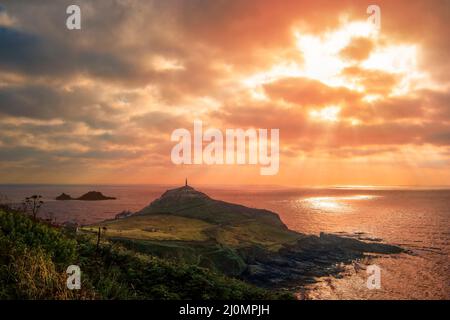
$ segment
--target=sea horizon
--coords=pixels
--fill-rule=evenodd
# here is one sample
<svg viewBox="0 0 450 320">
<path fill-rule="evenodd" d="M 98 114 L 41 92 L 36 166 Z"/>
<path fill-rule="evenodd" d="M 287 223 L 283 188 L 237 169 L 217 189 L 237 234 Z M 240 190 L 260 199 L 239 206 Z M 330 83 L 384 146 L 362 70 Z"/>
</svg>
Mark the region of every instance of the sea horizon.
<svg viewBox="0 0 450 320">
<path fill-rule="evenodd" d="M 203 187 L 243 188 L 249 187 L 262 189 L 266 188 L 271 189 L 269 188 L 302 189 L 333 189 L 366 190 L 450 190 L 450 185 L 360 185 L 356 184 L 322 185 L 292 185 L 270 184 L 207 184 L 203 183 L 195 184 L 188 183 L 198 188 Z M 100 186 L 160 186 L 175 187 L 184 185 L 184 183 L 176 184 L 178 183 L 0 183 L 0 186 Z"/>
</svg>

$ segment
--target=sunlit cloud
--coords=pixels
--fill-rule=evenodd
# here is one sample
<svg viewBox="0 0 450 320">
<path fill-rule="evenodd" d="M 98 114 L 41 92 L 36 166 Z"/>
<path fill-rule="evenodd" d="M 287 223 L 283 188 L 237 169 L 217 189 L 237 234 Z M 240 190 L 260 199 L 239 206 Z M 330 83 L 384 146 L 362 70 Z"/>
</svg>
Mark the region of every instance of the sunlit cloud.
<svg viewBox="0 0 450 320">
<path fill-rule="evenodd" d="M 339 107 L 333 106 L 329 106 L 331 107 L 326 107 L 322 109 L 318 110 L 314 110 L 310 111 L 310 116 L 314 119 L 322 121 L 330 122 L 334 122 L 338 121 L 338 119 L 339 113 L 341 109 Z"/>
<path fill-rule="evenodd" d="M 187 1 L 79 1 L 85 12 L 82 32 L 70 33 L 59 25 L 66 3 L 43 0 L 39 6 L 18 1 L 6 1 L 0 13 L 0 146 L 0 175 L 5 182 L 60 182 L 169 183 L 178 181 L 189 174 L 196 175 L 201 182 L 227 183 L 231 175 L 238 182 L 281 184 L 444 184 L 450 182 L 450 64 L 448 60 L 449 40 L 441 35 L 448 27 L 448 3 L 424 2 L 419 6 L 409 6 L 401 1 L 381 1 L 382 25 L 379 31 L 366 21 L 367 15 L 361 1 L 315 3 L 310 1 L 207 2 Z M 269 180 L 260 177 L 257 170 L 245 167 L 210 168 L 203 166 L 194 169 L 175 167 L 170 162 L 170 133 L 176 128 L 192 126 L 194 118 L 217 128 L 280 128 L 280 172 Z M 68 165 L 74 173 L 83 171 L 82 175 L 67 173 Z"/>
</svg>

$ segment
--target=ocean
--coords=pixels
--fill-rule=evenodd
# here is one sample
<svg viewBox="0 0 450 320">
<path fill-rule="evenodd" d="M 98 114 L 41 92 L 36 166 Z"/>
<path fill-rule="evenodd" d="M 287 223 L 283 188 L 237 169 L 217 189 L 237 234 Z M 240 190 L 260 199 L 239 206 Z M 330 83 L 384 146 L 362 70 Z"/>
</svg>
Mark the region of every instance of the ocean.
<svg viewBox="0 0 450 320">
<path fill-rule="evenodd" d="M 253 207 L 267 209 L 278 213 L 285 224 L 291 229 L 299 232 L 317 235 L 321 232 L 340 234 L 347 236 L 398 245 L 410 251 L 399 255 L 376 256 L 345 266 L 340 277 L 324 277 L 309 285 L 298 288 L 299 297 L 310 299 L 450 299 L 449 263 L 450 251 L 450 189 L 437 189 L 377 188 L 373 187 L 357 188 L 292 188 L 247 186 L 239 187 L 200 186 L 195 188 L 214 198 Z M 38 194 L 43 196 L 44 204 L 38 216 L 52 219 L 60 223 L 68 221 L 86 224 L 112 218 L 118 213 L 124 210 L 136 211 L 147 205 L 166 190 L 178 186 L 158 185 L 0 185 L 0 200 L 4 202 L 20 203 L 26 196 Z M 53 199 L 63 192 L 75 198 L 89 191 L 99 191 L 108 196 L 117 197 L 117 200 L 95 201 L 57 201 Z M 381 289 L 368 289 L 366 267 L 373 263 L 381 268 Z"/>
</svg>

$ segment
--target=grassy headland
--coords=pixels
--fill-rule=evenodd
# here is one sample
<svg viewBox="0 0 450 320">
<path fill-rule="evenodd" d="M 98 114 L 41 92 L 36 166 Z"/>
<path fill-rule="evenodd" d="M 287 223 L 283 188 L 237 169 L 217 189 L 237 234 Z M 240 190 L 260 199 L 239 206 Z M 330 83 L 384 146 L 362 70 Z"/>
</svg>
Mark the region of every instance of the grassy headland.
<svg viewBox="0 0 450 320">
<path fill-rule="evenodd" d="M 293 286 L 314 281 L 318 277 L 340 273 L 340 263 L 350 263 L 354 260 L 362 258 L 368 253 L 392 254 L 402 252 L 401 248 L 385 244 L 364 242 L 339 236 L 322 234 L 318 237 L 313 235 L 307 235 L 289 230 L 276 213 L 262 209 L 257 209 L 213 199 L 189 186 L 169 190 L 142 210 L 133 214 L 119 215 L 116 219 L 81 228 L 84 232 L 94 234 L 100 229 L 107 231 L 103 234 L 111 241 L 122 245 L 134 251 L 154 255 L 167 260 L 191 264 L 223 274 L 243 279 L 263 287 Z"/>
<path fill-rule="evenodd" d="M 243 282 L 194 265 L 167 260 L 125 248 L 121 244 L 104 241 L 97 248 L 95 237 L 89 234 L 81 235 L 60 227 L 52 226 L 12 210 L 0 210 L 0 299 L 281 299 L 292 299 L 290 294 L 265 290 Z M 79 265 L 82 272 L 82 283 L 81 290 L 68 290 L 66 286 L 66 270 L 69 265 Z M 201 224 L 193 227 L 204 227 Z"/>
</svg>

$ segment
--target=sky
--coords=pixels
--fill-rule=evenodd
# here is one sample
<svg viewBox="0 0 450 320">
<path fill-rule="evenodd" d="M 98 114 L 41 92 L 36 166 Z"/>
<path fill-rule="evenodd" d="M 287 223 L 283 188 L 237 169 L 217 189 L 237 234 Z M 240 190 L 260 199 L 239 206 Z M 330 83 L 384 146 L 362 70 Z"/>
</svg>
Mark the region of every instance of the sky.
<svg viewBox="0 0 450 320">
<path fill-rule="evenodd" d="M 375 1 L 381 11 L 380 30 L 368 21 L 367 4 L 363 1 L 301 1 L 233 0 L 145 1 L 123 0 L 71 1 L 14 1 L 0 1 L 0 183 L 129 184 L 150 184 L 183 183 L 186 176 L 192 184 L 248 184 L 300 186 L 351 185 L 410 185 L 425 186 L 450 185 L 450 36 L 450 1 Z M 225 130 L 229 128 L 277 128 L 280 133 L 280 165 L 277 175 L 261 176 L 259 165 L 174 165 L 170 156 L 174 143 L 170 135 L 177 128 L 192 130 L 195 119 L 203 121 L 203 126 Z M 73 3 L 81 8 L 81 30 L 68 30 L 66 8 Z"/>
</svg>

